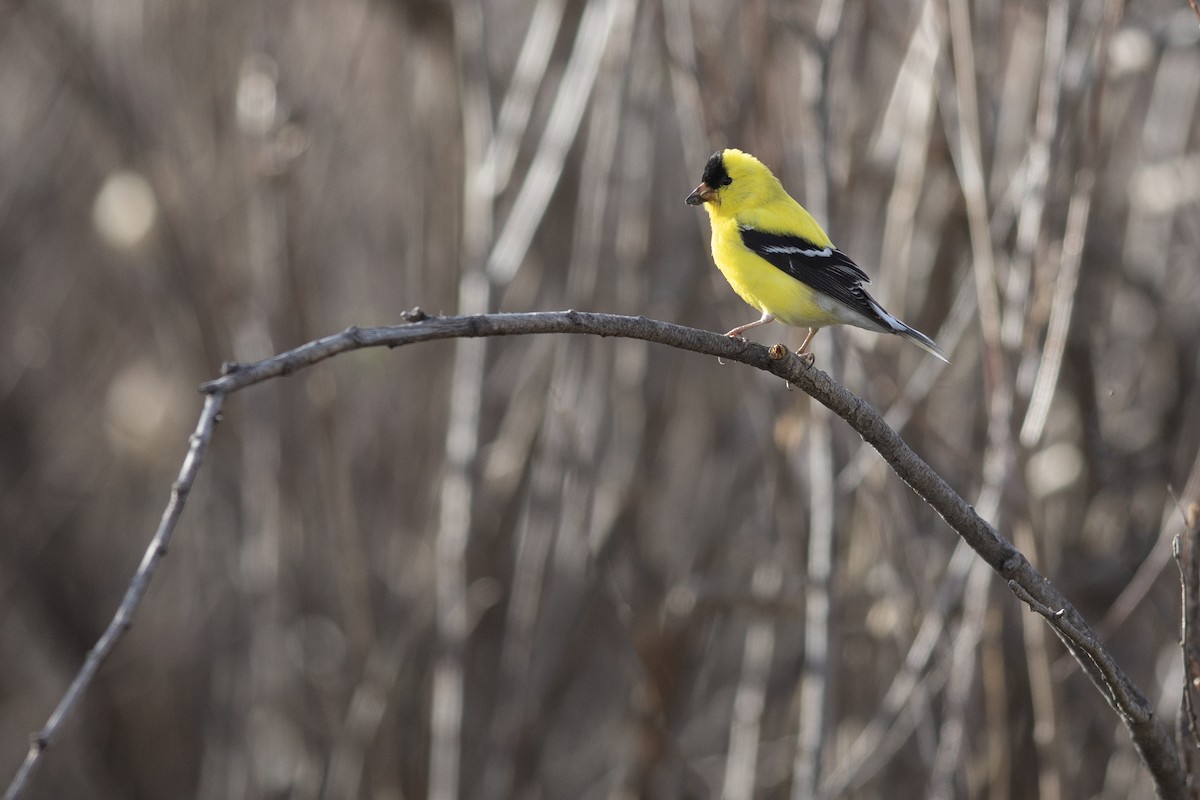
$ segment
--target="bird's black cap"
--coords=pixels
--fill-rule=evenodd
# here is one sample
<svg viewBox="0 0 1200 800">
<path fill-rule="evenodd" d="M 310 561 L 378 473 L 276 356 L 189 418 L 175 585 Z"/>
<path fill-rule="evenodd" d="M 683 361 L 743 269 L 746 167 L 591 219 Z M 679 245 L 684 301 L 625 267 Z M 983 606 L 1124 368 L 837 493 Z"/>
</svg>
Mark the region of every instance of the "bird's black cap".
<svg viewBox="0 0 1200 800">
<path fill-rule="evenodd" d="M 725 185 L 729 185 L 732 181 L 725 166 L 723 155 L 723 151 L 716 151 L 707 162 L 702 175 L 702 181 L 711 188 L 715 189 Z"/>
</svg>

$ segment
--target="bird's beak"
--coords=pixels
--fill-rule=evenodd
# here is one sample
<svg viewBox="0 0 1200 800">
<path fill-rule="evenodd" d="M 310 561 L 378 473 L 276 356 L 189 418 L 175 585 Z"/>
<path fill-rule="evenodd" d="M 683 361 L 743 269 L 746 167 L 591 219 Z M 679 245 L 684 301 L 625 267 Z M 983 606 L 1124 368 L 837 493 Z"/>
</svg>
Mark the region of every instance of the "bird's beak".
<svg viewBox="0 0 1200 800">
<path fill-rule="evenodd" d="M 692 206 L 696 206 L 706 202 L 716 201 L 716 190 L 711 187 L 706 183 L 702 182 L 686 199 L 686 203 Z"/>
</svg>

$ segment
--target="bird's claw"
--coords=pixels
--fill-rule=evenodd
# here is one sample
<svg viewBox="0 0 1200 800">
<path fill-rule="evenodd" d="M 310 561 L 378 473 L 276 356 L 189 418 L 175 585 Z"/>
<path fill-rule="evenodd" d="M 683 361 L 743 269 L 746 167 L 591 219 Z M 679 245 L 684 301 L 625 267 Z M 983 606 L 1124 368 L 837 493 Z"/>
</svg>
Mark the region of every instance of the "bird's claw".
<svg viewBox="0 0 1200 800">
<path fill-rule="evenodd" d="M 815 354 L 811 352 L 805 352 L 797 351 L 796 354 L 799 360 L 803 362 L 806 366 L 811 368 L 815 362 Z"/>
</svg>

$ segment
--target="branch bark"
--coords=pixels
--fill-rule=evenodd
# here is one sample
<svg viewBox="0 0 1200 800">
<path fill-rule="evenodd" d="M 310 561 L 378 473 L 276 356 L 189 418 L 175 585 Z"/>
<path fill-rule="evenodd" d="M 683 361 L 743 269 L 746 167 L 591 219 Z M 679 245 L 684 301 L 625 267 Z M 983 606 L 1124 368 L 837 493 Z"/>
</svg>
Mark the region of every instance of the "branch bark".
<svg viewBox="0 0 1200 800">
<path fill-rule="evenodd" d="M 163 518 L 119 609 L 44 729 L 35 738 L 29 754 L 6 793 L 5 800 L 19 798 L 32 771 L 130 622 L 178 521 L 225 396 L 248 387 L 308 367 L 343 352 L 370 347 L 394 347 L 450 338 L 565 333 L 634 338 L 735 361 L 769 372 L 804 391 L 850 424 L 888 463 L 1008 585 L 1017 597 L 1045 618 L 1125 724 L 1161 798 L 1188 798 L 1186 781 L 1172 736 L 1150 703 L 1067 599 L 903 441 L 873 408 L 822 371 L 805 364 L 782 345 L 767 347 L 713 333 L 644 318 L 572 311 L 432 317 L 415 308 L 403 315 L 406 325 L 349 329 L 252 364 L 224 364 L 222 376 L 199 387 L 208 397 Z"/>
</svg>

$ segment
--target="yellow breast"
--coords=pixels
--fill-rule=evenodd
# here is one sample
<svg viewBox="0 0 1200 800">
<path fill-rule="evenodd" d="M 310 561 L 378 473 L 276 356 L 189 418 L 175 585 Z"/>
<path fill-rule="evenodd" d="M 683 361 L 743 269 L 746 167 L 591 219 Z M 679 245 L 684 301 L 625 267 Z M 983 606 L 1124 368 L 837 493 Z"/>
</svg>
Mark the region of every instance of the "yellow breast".
<svg viewBox="0 0 1200 800">
<path fill-rule="evenodd" d="M 736 222 L 714 219 L 712 230 L 712 250 L 715 264 L 736 293 L 746 302 L 760 311 L 774 315 L 776 319 L 786 324 L 799 327 L 822 327 L 843 321 L 838 313 L 840 304 L 792 277 L 755 254 L 744 245 Z"/>
</svg>

